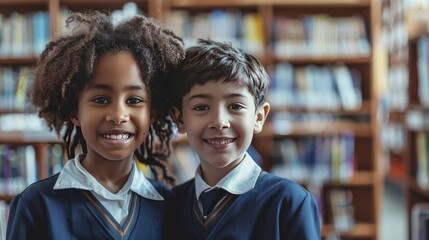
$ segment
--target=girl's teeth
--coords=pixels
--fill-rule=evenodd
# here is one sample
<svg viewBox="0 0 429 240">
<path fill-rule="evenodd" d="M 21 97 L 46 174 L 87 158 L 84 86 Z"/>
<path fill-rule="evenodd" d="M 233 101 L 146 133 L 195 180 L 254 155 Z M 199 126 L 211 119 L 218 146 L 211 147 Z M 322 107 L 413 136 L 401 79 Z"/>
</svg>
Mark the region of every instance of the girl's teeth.
<svg viewBox="0 0 429 240">
<path fill-rule="evenodd" d="M 129 138 L 129 134 L 109 134 L 111 135 L 105 134 L 104 137 L 108 139 L 118 140 L 127 139 Z"/>
</svg>

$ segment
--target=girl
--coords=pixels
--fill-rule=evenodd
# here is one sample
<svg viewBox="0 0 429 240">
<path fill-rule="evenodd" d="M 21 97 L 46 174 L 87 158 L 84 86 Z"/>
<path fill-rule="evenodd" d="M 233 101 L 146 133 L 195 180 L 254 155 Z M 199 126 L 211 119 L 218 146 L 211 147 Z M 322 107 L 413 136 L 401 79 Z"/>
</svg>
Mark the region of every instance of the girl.
<svg viewBox="0 0 429 240">
<path fill-rule="evenodd" d="M 184 56 L 183 43 L 181 39 L 152 20 L 143 16 L 135 16 L 115 26 L 110 16 L 99 12 L 73 13 L 68 19 L 65 31 L 56 39 L 47 44 L 35 69 L 35 80 L 30 99 L 38 109 L 41 117 L 65 140 L 69 160 L 60 173 L 33 184 L 14 198 L 11 204 L 6 239 L 161 239 L 166 218 L 168 200 L 172 198 L 170 191 L 162 182 L 147 179 L 136 167 L 133 157 L 150 166 L 156 178 L 163 179 L 172 184 L 174 179 L 167 174 L 165 161 L 170 153 L 169 142 L 172 129 L 162 91 L 165 76 Z M 79 154 L 75 154 L 78 147 L 83 151 Z"/>
</svg>

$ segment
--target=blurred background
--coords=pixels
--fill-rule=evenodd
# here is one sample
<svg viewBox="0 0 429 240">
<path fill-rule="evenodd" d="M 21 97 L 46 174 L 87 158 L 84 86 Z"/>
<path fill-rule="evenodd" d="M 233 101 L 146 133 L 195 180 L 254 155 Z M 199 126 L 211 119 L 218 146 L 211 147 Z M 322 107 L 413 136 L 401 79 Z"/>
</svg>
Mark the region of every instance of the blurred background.
<svg viewBox="0 0 429 240">
<path fill-rule="evenodd" d="M 143 14 L 158 19 L 184 39 L 186 46 L 192 46 L 198 38 L 209 38 L 230 43 L 254 55 L 263 63 L 271 77 L 269 96 L 272 110 L 262 133 L 255 136 L 249 152 L 263 169 L 277 175 L 297 181 L 314 194 L 318 202 L 323 239 L 410 239 L 415 240 L 428 239 L 429 213 L 429 6 L 429 0 L 225 0 L 214 1 L 192 0 L 0 0 L 0 236 L 4 237 L 7 222 L 8 204 L 14 196 L 33 182 L 59 172 L 67 159 L 62 141 L 47 128 L 28 101 L 27 96 L 32 80 L 31 69 L 48 40 L 60 32 L 70 11 L 89 9 L 109 10 L 117 21 L 136 14 Z M 173 153 L 170 160 L 178 184 L 193 177 L 199 160 L 186 143 L 186 136 L 177 135 L 173 144 Z M 151 176 L 144 165 L 141 169 Z"/>
</svg>

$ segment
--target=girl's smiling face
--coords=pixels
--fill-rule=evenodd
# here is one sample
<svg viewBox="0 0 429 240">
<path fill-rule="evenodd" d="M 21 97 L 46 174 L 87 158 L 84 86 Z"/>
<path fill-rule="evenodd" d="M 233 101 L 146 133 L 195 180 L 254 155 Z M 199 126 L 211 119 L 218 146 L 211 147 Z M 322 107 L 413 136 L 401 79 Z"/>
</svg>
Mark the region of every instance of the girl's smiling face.
<svg viewBox="0 0 429 240">
<path fill-rule="evenodd" d="M 269 109 L 269 105 L 264 105 L 256 109 L 253 95 L 248 90 L 245 86 L 239 85 L 232 83 L 225 83 L 220 80 L 214 80 L 201 85 L 196 85 L 191 88 L 190 92 L 182 98 L 182 124 L 178 123 L 179 131 L 186 133 L 190 144 L 198 154 L 201 162 L 201 167 L 205 176 L 208 174 L 217 173 L 216 175 L 224 175 L 237 165 L 243 158 L 245 152 L 251 143 L 254 133 L 258 133 L 262 130 L 262 126 Z"/>
<path fill-rule="evenodd" d="M 79 95 L 78 106 L 78 110 L 72 120 L 75 125 L 80 126 L 87 145 L 87 158 L 93 159 L 113 161 L 128 160 L 133 158 L 134 151 L 144 142 L 148 133 L 151 122 L 151 96 L 150 91 L 147 86 L 143 83 L 141 72 L 133 56 L 129 53 L 120 52 L 122 53 L 108 54 L 101 55 L 96 65 L 92 80 Z"/>
</svg>

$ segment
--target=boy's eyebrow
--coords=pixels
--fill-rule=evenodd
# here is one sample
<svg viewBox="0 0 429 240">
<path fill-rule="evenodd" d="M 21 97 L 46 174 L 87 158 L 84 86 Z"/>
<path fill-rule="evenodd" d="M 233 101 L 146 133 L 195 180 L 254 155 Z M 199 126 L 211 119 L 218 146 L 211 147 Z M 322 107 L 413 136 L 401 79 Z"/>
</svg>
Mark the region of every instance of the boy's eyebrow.
<svg viewBox="0 0 429 240">
<path fill-rule="evenodd" d="M 197 94 L 195 95 L 191 95 L 188 99 L 188 101 L 191 101 L 192 99 L 199 98 L 203 98 L 210 99 L 214 97 L 210 94 Z M 242 98 L 246 97 L 246 96 L 240 93 L 230 93 L 232 94 L 228 94 L 223 97 L 227 98 L 242 97 Z"/>
</svg>

